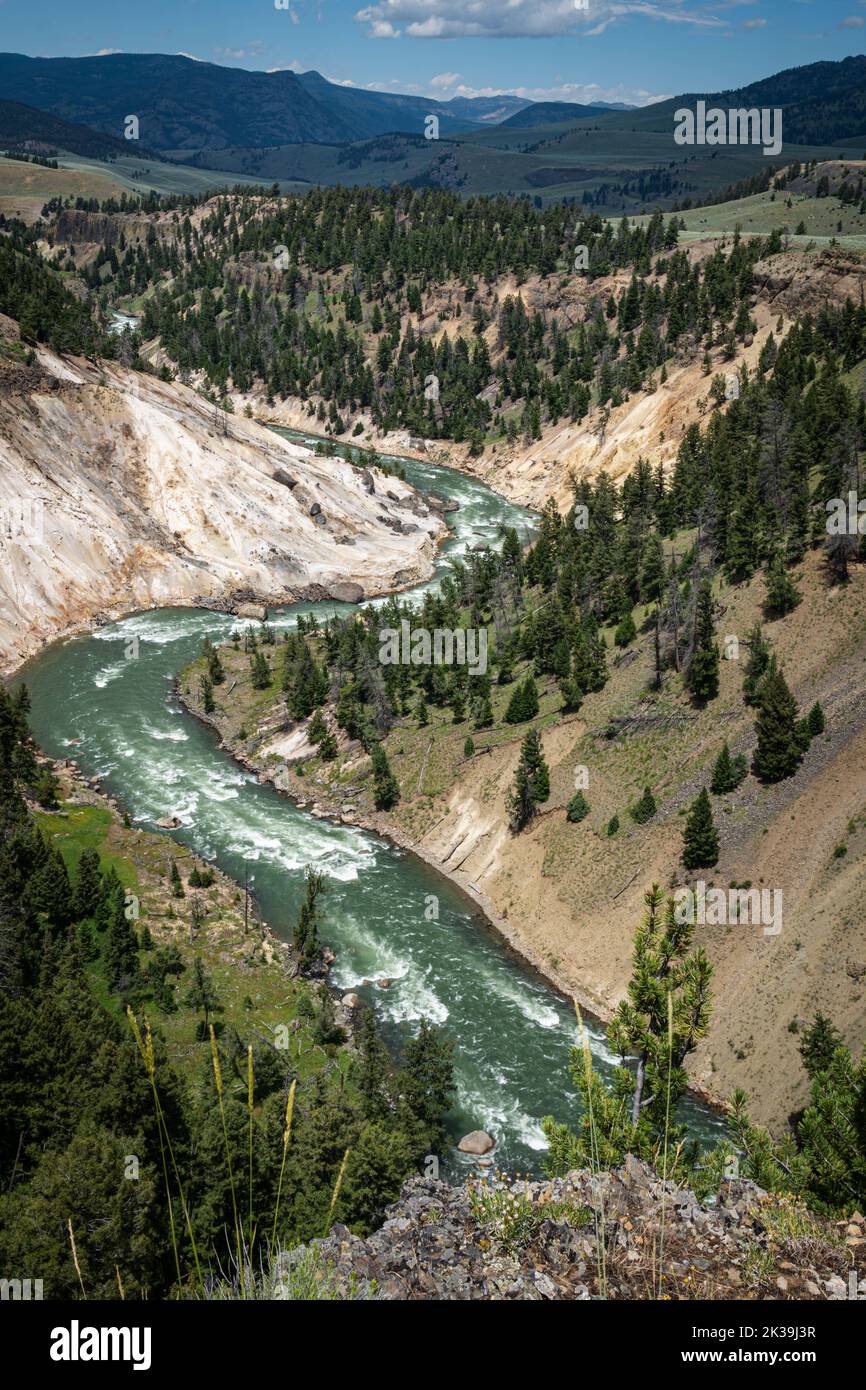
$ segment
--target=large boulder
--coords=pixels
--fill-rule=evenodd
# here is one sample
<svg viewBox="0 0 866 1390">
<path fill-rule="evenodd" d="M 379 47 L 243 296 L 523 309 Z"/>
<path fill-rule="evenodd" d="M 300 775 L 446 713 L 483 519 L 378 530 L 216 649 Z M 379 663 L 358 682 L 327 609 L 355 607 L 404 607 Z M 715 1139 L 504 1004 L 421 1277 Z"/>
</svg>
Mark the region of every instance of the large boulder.
<svg viewBox="0 0 866 1390">
<path fill-rule="evenodd" d="M 267 609 L 265 606 L 247 602 L 237 604 L 235 611 L 237 617 L 256 620 L 263 622 L 267 620 Z"/>
<path fill-rule="evenodd" d="M 356 604 L 361 602 L 364 598 L 364 587 L 358 583 L 349 581 L 339 581 L 329 586 L 329 595 L 332 599 L 342 602 Z"/>
<path fill-rule="evenodd" d="M 484 1155 L 492 1151 L 495 1146 L 495 1141 L 486 1131 L 478 1130 L 468 1134 L 461 1139 L 457 1147 L 460 1152 L 480 1156 Z"/>
</svg>

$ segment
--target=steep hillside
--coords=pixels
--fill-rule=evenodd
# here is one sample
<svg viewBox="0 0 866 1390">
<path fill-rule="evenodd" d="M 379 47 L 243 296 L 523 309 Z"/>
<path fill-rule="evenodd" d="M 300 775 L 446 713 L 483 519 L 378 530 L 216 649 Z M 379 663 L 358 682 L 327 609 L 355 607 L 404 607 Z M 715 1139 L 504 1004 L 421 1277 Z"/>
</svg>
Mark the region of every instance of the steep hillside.
<svg viewBox="0 0 866 1390">
<path fill-rule="evenodd" d="M 13 351 L 0 355 L 0 502 L 4 523 L 0 577 L 0 661 L 11 667 L 55 635 L 105 614 L 197 599 L 228 601 L 241 592 L 274 598 L 327 591 L 351 578 L 369 595 L 429 575 L 443 521 L 410 488 L 395 479 L 365 475 L 338 460 L 322 460 L 249 421 L 228 418 L 190 390 L 121 368 L 41 353 L 30 368 Z"/>
</svg>

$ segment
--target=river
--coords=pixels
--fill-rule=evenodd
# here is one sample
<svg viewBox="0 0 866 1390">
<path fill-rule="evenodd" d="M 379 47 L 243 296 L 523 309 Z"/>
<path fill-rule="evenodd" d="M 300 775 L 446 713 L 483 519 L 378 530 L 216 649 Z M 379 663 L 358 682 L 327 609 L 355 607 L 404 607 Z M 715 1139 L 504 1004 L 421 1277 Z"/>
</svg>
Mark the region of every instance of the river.
<svg viewBox="0 0 866 1390">
<path fill-rule="evenodd" d="M 186 713 L 172 694 L 175 675 L 198 654 L 205 635 L 217 643 L 241 622 L 206 610 L 168 608 L 149 611 L 49 647 L 20 673 L 32 693 L 32 727 L 39 744 L 54 757 L 75 756 L 84 774 L 95 775 L 144 827 L 171 813 L 181 818 L 183 827 L 171 834 L 242 882 L 247 872 L 264 919 L 277 934 L 287 939 L 294 925 L 306 865 L 313 865 L 328 878 L 321 937 L 337 951 L 332 980 L 341 989 L 355 989 L 374 1007 L 387 1041 L 396 1049 L 423 1016 L 445 1027 L 455 1043 L 457 1098 L 448 1125 L 454 1136 L 482 1127 L 497 1138 L 496 1162 L 508 1170 L 539 1172 L 543 1159 L 542 1117 L 574 1118 L 577 1100 L 567 1066 L 578 1032 L 572 1007 L 504 948 L 463 894 L 425 863 L 369 833 L 315 818 L 245 771 L 218 747 L 212 732 Z M 501 521 L 531 535 L 535 518 L 473 479 L 432 463 L 400 458 L 409 482 L 458 501 L 433 585 L 455 560 L 480 542 L 494 541 Z M 721 1118 L 690 1097 L 680 1111 L 692 1132 L 706 1138 L 722 1134 Z M 298 614 L 348 612 L 347 606 L 328 601 L 273 610 L 273 629 L 282 632 L 295 626 Z M 616 1064 L 601 1026 L 589 1023 L 593 1053 L 602 1072 Z M 459 1172 L 464 1159 L 449 1154 L 448 1172 Z M 390 978 L 388 990 L 362 982 Z M 314 437 L 283 429 L 287 437 L 314 441 Z"/>
</svg>

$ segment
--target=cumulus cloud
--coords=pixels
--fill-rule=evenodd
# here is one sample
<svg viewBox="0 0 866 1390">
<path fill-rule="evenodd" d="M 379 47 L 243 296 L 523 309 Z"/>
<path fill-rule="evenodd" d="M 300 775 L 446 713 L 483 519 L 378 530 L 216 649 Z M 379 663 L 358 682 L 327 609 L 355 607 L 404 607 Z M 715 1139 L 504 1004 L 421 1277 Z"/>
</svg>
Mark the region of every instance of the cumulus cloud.
<svg viewBox="0 0 866 1390">
<path fill-rule="evenodd" d="M 467 5 L 466 0 L 377 0 L 355 13 L 356 22 L 369 26 L 368 33 L 375 38 L 396 38 L 402 34 L 418 39 L 544 37 L 580 34 L 591 36 L 601 33 L 612 24 L 639 16 L 657 21 L 724 29 L 729 23 L 706 10 L 678 0 L 589 0 L 585 5 L 578 0 L 472 0 Z"/>
</svg>

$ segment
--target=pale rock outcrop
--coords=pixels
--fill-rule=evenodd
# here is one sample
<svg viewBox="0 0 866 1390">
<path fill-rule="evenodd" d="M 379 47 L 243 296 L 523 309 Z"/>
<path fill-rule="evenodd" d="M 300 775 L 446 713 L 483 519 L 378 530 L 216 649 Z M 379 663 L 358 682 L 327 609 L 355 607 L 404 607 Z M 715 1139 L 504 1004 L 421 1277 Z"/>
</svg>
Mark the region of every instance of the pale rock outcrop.
<svg viewBox="0 0 866 1390">
<path fill-rule="evenodd" d="M 222 415 L 192 390 L 107 363 L 95 364 L 42 351 L 36 367 L 4 366 L 0 380 L 0 666 L 9 669 L 52 638 L 98 619 L 165 604 L 287 601 L 307 593 L 369 596 L 430 576 L 444 525 L 441 515 L 397 478 L 371 497 L 358 470 L 339 458 L 323 458 L 247 419 Z M 411 531 L 400 525 L 409 504 L 416 522 Z"/>
</svg>

